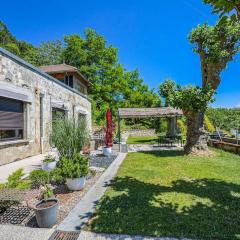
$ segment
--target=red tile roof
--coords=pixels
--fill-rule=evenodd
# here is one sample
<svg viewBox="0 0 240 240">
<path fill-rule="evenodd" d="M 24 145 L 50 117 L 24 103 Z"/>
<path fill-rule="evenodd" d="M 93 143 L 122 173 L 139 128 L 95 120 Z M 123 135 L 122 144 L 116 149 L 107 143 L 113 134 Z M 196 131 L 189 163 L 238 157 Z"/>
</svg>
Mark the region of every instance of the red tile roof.
<svg viewBox="0 0 240 240">
<path fill-rule="evenodd" d="M 77 68 L 63 63 L 63 64 L 52 65 L 40 66 L 39 68 L 46 73 L 51 74 L 55 73 L 72 72 L 77 73 L 89 86 L 90 84 L 90 83 L 87 78 L 80 73 Z"/>
</svg>

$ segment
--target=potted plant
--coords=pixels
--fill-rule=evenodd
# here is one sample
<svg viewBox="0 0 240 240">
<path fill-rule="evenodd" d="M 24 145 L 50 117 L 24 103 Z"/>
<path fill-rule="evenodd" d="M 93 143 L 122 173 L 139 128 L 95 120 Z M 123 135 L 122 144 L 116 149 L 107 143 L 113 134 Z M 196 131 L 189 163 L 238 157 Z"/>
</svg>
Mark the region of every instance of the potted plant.
<svg viewBox="0 0 240 240">
<path fill-rule="evenodd" d="M 46 185 L 40 187 L 41 192 L 40 197 L 41 200 L 35 205 L 35 209 L 36 219 L 39 227 L 42 228 L 49 228 L 53 226 L 56 223 L 57 219 L 59 204 L 59 203 L 58 199 L 54 198 L 52 198 L 53 194 L 53 192 L 52 188 L 50 184 L 44 184 Z"/>
<path fill-rule="evenodd" d="M 42 169 L 46 171 L 50 171 L 54 169 L 56 167 L 56 163 L 57 163 L 55 158 L 53 156 L 49 155 L 45 157 L 42 163 Z"/>
<path fill-rule="evenodd" d="M 89 171 L 89 161 L 87 157 L 80 154 L 81 153 L 77 153 L 73 155 L 73 158 L 63 157 L 60 161 L 59 167 L 61 174 L 62 177 L 66 180 L 66 184 L 69 190 L 73 190 L 74 191 L 83 189 L 85 182 L 86 176 L 88 175 Z"/>
<path fill-rule="evenodd" d="M 106 157 L 107 156 L 111 155 L 112 151 L 113 141 L 113 130 L 114 126 L 112 120 L 112 116 L 111 111 L 109 108 L 106 113 L 106 121 L 105 138 L 105 146 L 103 148 L 103 153 Z"/>
</svg>

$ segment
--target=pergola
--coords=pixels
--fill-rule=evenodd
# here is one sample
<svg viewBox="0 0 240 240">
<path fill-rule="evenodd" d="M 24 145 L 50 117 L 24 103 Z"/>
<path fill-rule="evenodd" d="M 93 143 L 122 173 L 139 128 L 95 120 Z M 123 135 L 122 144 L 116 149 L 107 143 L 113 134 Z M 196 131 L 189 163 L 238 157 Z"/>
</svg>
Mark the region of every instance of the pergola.
<svg viewBox="0 0 240 240">
<path fill-rule="evenodd" d="M 121 119 L 132 118 L 170 118 L 171 120 L 169 126 L 169 132 L 173 134 L 173 136 L 176 132 L 176 123 L 177 117 L 179 117 L 183 116 L 183 112 L 179 109 L 177 109 L 170 107 L 160 107 L 156 108 L 119 108 L 118 111 L 118 123 L 119 141 L 119 145 L 121 141 L 121 136 L 120 121 Z"/>
</svg>

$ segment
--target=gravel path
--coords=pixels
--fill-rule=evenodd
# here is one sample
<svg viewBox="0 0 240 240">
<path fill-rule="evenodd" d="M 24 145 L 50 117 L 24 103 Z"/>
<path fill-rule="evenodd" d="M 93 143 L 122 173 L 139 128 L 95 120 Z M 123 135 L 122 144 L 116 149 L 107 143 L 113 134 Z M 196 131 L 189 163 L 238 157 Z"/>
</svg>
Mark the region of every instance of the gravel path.
<svg viewBox="0 0 240 240">
<path fill-rule="evenodd" d="M 101 176 L 99 179 L 85 195 L 76 205 L 68 215 L 61 223 L 57 228 L 59 229 L 57 230 L 68 231 L 79 231 L 83 228 L 90 218 L 94 211 L 97 203 L 103 195 L 105 192 L 110 182 L 114 177 L 116 173 L 122 162 L 126 156 L 127 155 L 123 153 L 119 153 L 118 157 L 112 163 Z"/>
<path fill-rule="evenodd" d="M 116 158 L 118 154 L 116 153 L 118 152 L 114 152 L 109 156 L 105 156 L 99 151 L 97 151 L 91 155 L 90 158 L 90 166 L 92 167 L 107 168 Z"/>
</svg>

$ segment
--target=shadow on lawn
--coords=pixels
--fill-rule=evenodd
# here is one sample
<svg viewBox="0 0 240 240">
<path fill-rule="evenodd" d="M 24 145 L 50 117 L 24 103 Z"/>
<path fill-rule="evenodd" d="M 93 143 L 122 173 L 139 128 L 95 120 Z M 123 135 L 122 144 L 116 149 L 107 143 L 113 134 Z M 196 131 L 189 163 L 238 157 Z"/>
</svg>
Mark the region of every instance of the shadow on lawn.
<svg viewBox="0 0 240 240">
<path fill-rule="evenodd" d="M 201 179 L 193 181 L 188 181 L 180 180 L 172 183 L 172 187 L 167 187 L 143 182 L 136 179 L 127 177 L 123 178 L 118 177 L 112 182 L 111 187 L 117 193 L 110 197 L 105 195 L 98 207 L 96 214 L 91 221 L 90 229 L 95 232 L 116 233 L 126 233 L 132 235 L 139 235 L 139 234 L 152 236 L 183 237 L 198 239 L 212 239 L 210 240 L 229 239 L 233 240 L 240 238 L 240 185 L 225 182 L 212 179 Z M 164 193 L 176 193 L 175 202 L 180 202 L 179 193 L 191 194 L 193 198 L 198 198 L 207 199 L 212 203 L 206 204 L 201 202 L 197 202 L 193 205 L 183 207 L 179 211 L 179 204 L 163 201 L 158 198 Z"/>
</svg>

